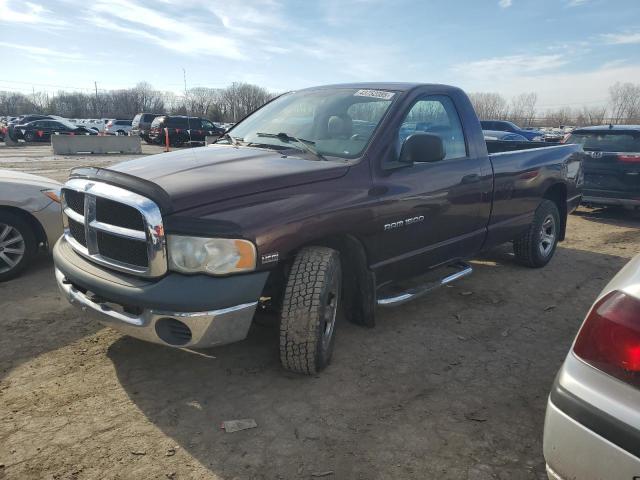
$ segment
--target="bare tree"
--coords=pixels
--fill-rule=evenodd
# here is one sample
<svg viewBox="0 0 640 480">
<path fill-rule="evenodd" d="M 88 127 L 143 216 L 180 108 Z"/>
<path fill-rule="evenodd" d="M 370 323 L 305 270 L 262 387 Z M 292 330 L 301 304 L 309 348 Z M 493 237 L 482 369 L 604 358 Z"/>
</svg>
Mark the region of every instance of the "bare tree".
<svg viewBox="0 0 640 480">
<path fill-rule="evenodd" d="M 505 117 L 507 102 L 499 93 L 486 93 L 480 92 L 470 94 L 469 97 L 480 120 L 500 119 Z"/>
<path fill-rule="evenodd" d="M 523 93 L 511 99 L 508 117 L 511 121 L 525 127 L 531 126 L 536 114 L 537 94 L 533 92 Z"/>
<path fill-rule="evenodd" d="M 609 88 L 610 105 L 611 113 L 611 118 L 614 123 L 632 123 L 640 120 L 640 84 L 624 83 L 619 82 Z"/>
<path fill-rule="evenodd" d="M 562 107 L 555 110 L 550 110 L 546 112 L 544 119 L 546 125 L 552 127 L 558 127 L 566 125 L 570 125 L 576 117 L 576 113 L 569 107 Z"/>
<path fill-rule="evenodd" d="M 577 113 L 576 117 L 575 122 L 577 126 L 597 125 L 601 125 L 605 123 L 607 109 L 605 106 L 593 107 L 588 107 L 584 106 L 582 110 Z"/>
<path fill-rule="evenodd" d="M 234 83 L 222 91 L 220 97 L 223 117 L 227 121 L 236 122 L 261 106 L 274 96 L 262 87 L 244 83 Z"/>
</svg>

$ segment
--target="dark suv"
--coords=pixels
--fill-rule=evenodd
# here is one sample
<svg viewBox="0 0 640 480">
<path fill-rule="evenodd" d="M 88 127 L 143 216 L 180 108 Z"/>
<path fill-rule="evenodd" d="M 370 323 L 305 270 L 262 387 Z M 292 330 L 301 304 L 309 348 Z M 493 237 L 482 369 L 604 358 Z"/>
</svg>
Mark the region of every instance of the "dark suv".
<svg viewBox="0 0 640 480">
<path fill-rule="evenodd" d="M 132 119 L 131 125 L 130 136 L 139 136 L 148 143 L 151 143 L 148 135 L 151 124 L 155 118 L 163 114 L 147 113 L 139 113 Z"/>
<path fill-rule="evenodd" d="M 584 187 L 583 202 L 590 205 L 621 205 L 629 207 L 640 207 L 640 125 L 610 125 L 579 128 L 574 130 L 564 143 L 581 144 L 587 156 L 584 162 Z"/>
<path fill-rule="evenodd" d="M 175 116 L 161 116 L 154 119 L 149 130 L 149 139 L 152 143 L 165 144 L 165 129 L 167 129 L 170 146 L 180 146 L 186 143 L 193 142 L 204 142 L 206 136 L 219 136 L 224 133 L 224 129 L 217 127 L 209 120 L 199 117 Z"/>
</svg>

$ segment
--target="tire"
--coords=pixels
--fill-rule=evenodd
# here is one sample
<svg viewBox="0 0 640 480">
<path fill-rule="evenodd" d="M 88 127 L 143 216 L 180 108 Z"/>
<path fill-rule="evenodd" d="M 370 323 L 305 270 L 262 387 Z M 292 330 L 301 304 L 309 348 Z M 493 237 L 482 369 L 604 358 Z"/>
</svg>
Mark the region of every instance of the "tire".
<svg viewBox="0 0 640 480">
<path fill-rule="evenodd" d="M 177 147 L 181 147 L 184 145 L 185 141 L 185 137 L 181 135 L 177 135 L 174 140 L 171 140 L 170 138 L 170 146 Z"/>
<path fill-rule="evenodd" d="M 35 234 L 27 221 L 19 215 L 11 212 L 0 212 L 0 282 L 12 279 L 19 275 L 31 262 L 35 256 L 37 251 L 37 243 Z"/>
<path fill-rule="evenodd" d="M 35 136 L 34 132 L 30 131 L 26 131 L 23 137 L 26 143 L 27 142 L 34 142 L 35 140 Z"/>
<path fill-rule="evenodd" d="M 555 203 L 549 200 L 543 200 L 537 208 L 532 222 L 526 231 L 518 238 L 513 241 L 513 247 L 516 261 L 521 264 L 533 268 L 539 268 L 544 266 L 550 261 L 554 254 L 557 246 L 561 224 L 559 212 Z"/>
<path fill-rule="evenodd" d="M 324 369 L 330 362 L 334 341 L 336 320 L 339 309 L 342 275 L 339 253 L 335 250 L 325 247 L 306 247 L 296 255 L 286 283 L 280 318 L 280 360 L 285 369 L 301 374 L 312 375 Z"/>
</svg>

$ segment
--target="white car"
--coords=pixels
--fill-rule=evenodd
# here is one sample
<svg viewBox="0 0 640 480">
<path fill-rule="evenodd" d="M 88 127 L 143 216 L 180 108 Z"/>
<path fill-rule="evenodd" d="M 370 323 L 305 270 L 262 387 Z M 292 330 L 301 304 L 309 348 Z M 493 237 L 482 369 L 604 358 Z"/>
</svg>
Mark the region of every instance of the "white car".
<svg viewBox="0 0 640 480">
<path fill-rule="evenodd" d="M 640 254 L 627 264 L 605 287 L 590 310 L 556 378 L 548 401 L 544 431 L 544 454 L 549 478 L 553 480 L 604 480 L 615 479 L 640 480 Z"/>
<path fill-rule="evenodd" d="M 7 170 L 0 170 L 0 282 L 13 278 L 23 271 L 40 250 L 48 251 L 63 233 L 59 195 L 61 184 L 53 180 L 34 175 Z"/>
<path fill-rule="evenodd" d="M 128 135 L 132 128 L 132 120 L 110 120 L 107 124 L 104 130 L 105 134 L 116 135 Z"/>
</svg>

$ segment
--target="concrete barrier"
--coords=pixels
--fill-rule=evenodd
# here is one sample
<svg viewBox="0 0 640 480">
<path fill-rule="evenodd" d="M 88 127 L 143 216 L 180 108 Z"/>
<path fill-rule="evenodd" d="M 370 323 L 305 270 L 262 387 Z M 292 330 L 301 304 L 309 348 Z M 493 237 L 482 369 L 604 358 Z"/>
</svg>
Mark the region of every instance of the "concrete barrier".
<svg viewBox="0 0 640 480">
<path fill-rule="evenodd" d="M 67 154 L 90 153 L 94 154 L 123 153 L 138 154 L 142 153 L 141 146 L 141 141 L 139 137 L 125 136 L 92 136 L 76 135 L 72 136 L 68 135 L 51 135 L 51 143 L 54 154 Z"/>
</svg>

